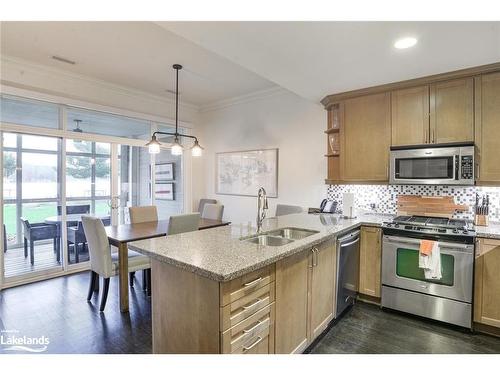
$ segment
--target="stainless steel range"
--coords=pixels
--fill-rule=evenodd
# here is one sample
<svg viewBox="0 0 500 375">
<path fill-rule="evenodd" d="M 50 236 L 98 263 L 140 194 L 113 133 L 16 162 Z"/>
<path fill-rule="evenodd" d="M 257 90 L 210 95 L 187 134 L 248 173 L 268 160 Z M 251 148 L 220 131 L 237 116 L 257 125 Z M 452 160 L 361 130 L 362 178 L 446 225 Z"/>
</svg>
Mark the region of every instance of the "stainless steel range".
<svg viewBox="0 0 500 375">
<path fill-rule="evenodd" d="M 382 306 L 393 309 L 469 328 L 472 326 L 472 299 L 475 231 L 471 223 L 463 220 L 418 216 L 398 216 L 391 222 L 383 223 L 382 280 Z M 424 270 L 419 267 L 420 241 L 424 239 L 438 241 L 441 257 L 441 268 L 442 278 L 438 280 L 425 278 Z"/>
</svg>

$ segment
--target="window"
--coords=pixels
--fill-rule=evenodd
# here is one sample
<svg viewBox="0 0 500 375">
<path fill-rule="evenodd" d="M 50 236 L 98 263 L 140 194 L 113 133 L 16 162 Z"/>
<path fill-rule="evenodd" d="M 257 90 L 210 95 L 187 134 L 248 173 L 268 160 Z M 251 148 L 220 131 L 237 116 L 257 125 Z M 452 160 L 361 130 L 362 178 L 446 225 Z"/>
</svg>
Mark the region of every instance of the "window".
<svg viewBox="0 0 500 375">
<path fill-rule="evenodd" d="M 81 131 L 85 133 L 99 134 L 136 139 L 142 139 L 146 140 L 150 138 L 151 134 L 151 127 L 149 122 L 123 116 L 119 116 L 106 113 L 73 108 L 68 108 L 68 119 L 67 124 L 68 130 Z"/>
<path fill-rule="evenodd" d="M 59 128 L 59 110 L 57 105 L 50 103 L 38 101 L 11 97 L 3 95 L 0 99 L 1 100 L 0 121 L 3 122 L 37 127 L 46 128 Z"/>
</svg>

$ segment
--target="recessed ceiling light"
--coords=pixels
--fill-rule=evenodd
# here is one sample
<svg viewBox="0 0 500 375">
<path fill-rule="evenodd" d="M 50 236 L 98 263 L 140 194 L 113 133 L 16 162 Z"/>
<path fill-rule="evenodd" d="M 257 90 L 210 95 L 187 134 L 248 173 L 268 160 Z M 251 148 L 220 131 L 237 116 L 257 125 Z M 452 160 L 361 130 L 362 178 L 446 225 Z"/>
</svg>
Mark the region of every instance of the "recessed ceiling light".
<svg viewBox="0 0 500 375">
<path fill-rule="evenodd" d="M 398 39 L 394 44 L 394 47 L 398 49 L 404 49 L 412 47 L 416 45 L 417 43 L 417 39 L 413 37 L 406 37 Z"/>
</svg>

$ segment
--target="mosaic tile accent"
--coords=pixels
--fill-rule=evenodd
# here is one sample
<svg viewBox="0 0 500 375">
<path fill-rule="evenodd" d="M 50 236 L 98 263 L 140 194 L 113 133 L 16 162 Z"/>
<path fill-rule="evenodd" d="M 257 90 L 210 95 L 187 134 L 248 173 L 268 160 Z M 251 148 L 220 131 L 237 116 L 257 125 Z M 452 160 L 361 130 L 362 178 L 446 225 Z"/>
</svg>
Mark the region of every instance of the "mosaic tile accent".
<svg viewBox="0 0 500 375">
<path fill-rule="evenodd" d="M 469 212 L 457 212 L 453 217 L 458 218 L 473 219 L 476 192 L 480 195 L 490 194 L 490 212 L 489 216 L 491 221 L 500 221 L 500 187 L 475 187 L 453 186 L 413 185 L 329 185 L 327 188 L 327 200 L 339 201 L 339 208 L 341 205 L 343 192 L 350 192 L 355 194 L 355 200 L 356 206 L 362 209 L 370 210 L 372 204 L 376 204 L 374 210 L 381 213 L 396 214 L 397 195 L 454 196 L 457 204 L 469 205 Z"/>
</svg>

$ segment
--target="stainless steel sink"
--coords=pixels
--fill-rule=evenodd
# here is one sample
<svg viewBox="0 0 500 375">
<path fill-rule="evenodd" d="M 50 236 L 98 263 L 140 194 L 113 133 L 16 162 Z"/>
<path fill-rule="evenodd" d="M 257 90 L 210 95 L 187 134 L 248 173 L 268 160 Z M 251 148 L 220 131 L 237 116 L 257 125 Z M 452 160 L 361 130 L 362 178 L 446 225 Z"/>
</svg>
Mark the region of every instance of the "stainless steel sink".
<svg viewBox="0 0 500 375">
<path fill-rule="evenodd" d="M 281 237 L 286 239 L 295 240 L 299 240 L 320 232 L 312 230 L 297 228 L 283 228 L 281 229 L 275 230 L 268 233 L 268 235 Z"/>
<path fill-rule="evenodd" d="M 281 246 L 293 242 L 293 241 L 294 240 L 281 237 L 271 236 L 266 234 L 262 234 L 248 239 L 245 239 L 245 241 L 265 246 Z"/>
</svg>

